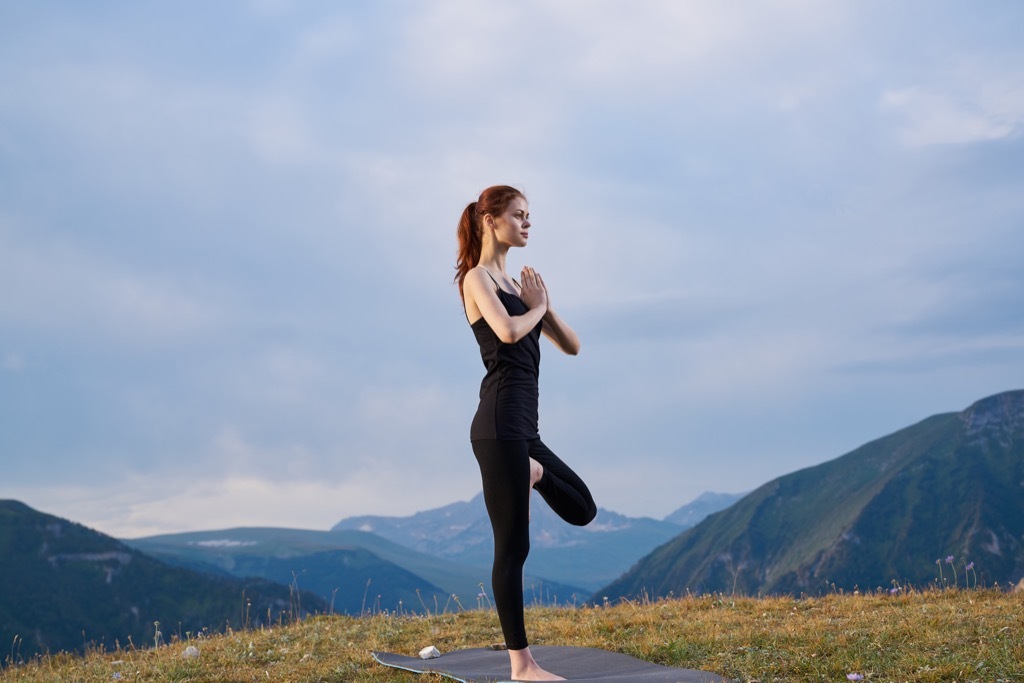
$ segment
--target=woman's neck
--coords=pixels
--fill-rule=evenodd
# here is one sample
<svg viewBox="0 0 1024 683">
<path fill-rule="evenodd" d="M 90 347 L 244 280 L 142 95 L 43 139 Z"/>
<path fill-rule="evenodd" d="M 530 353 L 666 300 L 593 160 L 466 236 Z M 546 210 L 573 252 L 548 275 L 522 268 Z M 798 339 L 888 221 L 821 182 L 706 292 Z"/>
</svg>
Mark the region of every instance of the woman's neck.
<svg viewBox="0 0 1024 683">
<path fill-rule="evenodd" d="M 489 271 L 493 271 L 504 274 L 508 247 L 504 245 L 495 245 L 488 243 L 483 246 L 478 264 Z"/>
</svg>

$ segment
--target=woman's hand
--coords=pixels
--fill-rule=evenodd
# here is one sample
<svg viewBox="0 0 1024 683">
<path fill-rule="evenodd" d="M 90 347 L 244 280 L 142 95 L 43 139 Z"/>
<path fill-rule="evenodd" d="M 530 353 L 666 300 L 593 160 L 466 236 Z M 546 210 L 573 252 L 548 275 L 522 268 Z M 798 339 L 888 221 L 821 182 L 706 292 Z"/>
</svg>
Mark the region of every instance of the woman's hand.
<svg viewBox="0 0 1024 683">
<path fill-rule="evenodd" d="M 520 298 L 529 309 L 539 308 L 542 307 L 546 310 L 548 304 L 546 288 L 539 274 L 530 267 L 525 267 L 522 269 L 520 282 L 521 283 Z"/>
</svg>

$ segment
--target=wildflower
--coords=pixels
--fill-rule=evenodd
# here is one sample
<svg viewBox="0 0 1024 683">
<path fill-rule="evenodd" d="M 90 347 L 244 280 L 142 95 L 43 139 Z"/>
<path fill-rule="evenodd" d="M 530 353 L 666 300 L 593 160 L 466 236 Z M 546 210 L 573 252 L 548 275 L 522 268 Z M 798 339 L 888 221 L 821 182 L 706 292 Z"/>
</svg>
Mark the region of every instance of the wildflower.
<svg viewBox="0 0 1024 683">
<path fill-rule="evenodd" d="M 950 556 L 947 556 L 946 561 L 945 559 L 946 564 L 953 565 L 954 558 L 951 554 Z"/>
<path fill-rule="evenodd" d="M 969 589 L 969 581 L 967 577 L 967 572 L 970 571 L 974 576 L 975 589 L 977 586 L 977 577 L 976 573 L 974 569 L 974 563 L 973 561 L 965 565 L 964 571 L 965 579 L 965 583 Z"/>
<path fill-rule="evenodd" d="M 864 679 L 864 675 L 857 673 L 848 673 L 846 678 L 851 681 L 859 681 Z"/>
</svg>

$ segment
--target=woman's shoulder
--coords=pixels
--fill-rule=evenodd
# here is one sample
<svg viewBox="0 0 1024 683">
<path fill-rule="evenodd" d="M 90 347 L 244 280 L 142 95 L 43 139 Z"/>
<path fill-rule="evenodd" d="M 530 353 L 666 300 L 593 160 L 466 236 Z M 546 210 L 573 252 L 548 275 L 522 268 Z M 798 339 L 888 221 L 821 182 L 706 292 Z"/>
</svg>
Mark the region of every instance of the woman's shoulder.
<svg viewBox="0 0 1024 683">
<path fill-rule="evenodd" d="M 476 285 L 492 288 L 497 285 L 489 271 L 483 265 L 478 265 L 468 271 L 466 277 L 466 282 L 471 282 Z"/>
</svg>

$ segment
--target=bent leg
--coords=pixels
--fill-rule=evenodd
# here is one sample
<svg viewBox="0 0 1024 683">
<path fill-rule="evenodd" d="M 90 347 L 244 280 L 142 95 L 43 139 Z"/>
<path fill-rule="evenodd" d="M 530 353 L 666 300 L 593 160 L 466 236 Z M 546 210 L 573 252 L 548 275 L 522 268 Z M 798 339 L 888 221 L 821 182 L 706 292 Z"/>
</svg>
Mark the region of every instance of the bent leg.
<svg viewBox="0 0 1024 683">
<path fill-rule="evenodd" d="M 541 464 L 544 469 L 544 474 L 534 487 L 554 511 L 564 520 L 573 525 L 584 526 L 593 520 L 597 512 L 597 508 L 589 489 L 579 476 L 538 438 L 529 441 L 529 456 Z"/>
<path fill-rule="evenodd" d="M 507 440 L 475 440 L 471 443 L 481 471 L 484 498 L 494 536 L 494 561 L 492 569 L 492 589 L 499 619 L 507 647 L 511 650 L 520 650 L 528 646 L 524 624 L 523 569 L 529 550 L 529 510 L 530 468 L 527 442 Z"/>
</svg>

